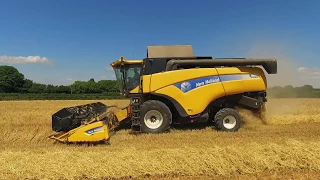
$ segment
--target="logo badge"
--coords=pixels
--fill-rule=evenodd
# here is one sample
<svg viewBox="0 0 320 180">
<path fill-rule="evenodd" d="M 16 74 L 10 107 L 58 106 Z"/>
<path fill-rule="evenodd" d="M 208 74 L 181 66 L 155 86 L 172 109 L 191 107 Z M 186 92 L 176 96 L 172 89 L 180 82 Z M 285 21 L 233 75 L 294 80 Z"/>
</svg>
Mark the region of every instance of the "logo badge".
<svg viewBox="0 0 320 180">
<path fill-rule="evenodd" d="M 259 78 L 259 76 L 254 74 L 250 74 L 250 77 L 253 78 Z"/>
<path fill-rule="evenodd" d="M 191 84 L 189 82 L 185 81 L 186 82 L 181 83 L 181 88 L 180 86 L 181 91 L 185 92 L 184 93 L 189 91 L 190 89 L 191 91 Z"/>
</svg>

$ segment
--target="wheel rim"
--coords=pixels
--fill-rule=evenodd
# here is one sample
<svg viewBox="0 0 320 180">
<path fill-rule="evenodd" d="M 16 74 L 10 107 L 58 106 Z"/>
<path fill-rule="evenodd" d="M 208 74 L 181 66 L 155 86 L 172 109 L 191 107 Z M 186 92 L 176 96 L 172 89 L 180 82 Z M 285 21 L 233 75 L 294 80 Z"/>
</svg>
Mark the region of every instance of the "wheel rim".
<svg viewBox="0 0 320 180">
<path fill-rule="evenodd" d="M 151 110 L 147 112 L 144 117 L 144 122 L 147 127 L 151 129 L 155 129 L 160 127 L 162 125 L 163 121 L 163 117 L 161 113 L 159 111 L 155 110 Z"/>
<path fill-rule="evenodd" d="M 233 116 L 230 115 L 226 116 L 223 120 L 223 124 L 225 128 L 230 129 L 234 128 L 236 125 L 236 118 Z"/>
</svg>

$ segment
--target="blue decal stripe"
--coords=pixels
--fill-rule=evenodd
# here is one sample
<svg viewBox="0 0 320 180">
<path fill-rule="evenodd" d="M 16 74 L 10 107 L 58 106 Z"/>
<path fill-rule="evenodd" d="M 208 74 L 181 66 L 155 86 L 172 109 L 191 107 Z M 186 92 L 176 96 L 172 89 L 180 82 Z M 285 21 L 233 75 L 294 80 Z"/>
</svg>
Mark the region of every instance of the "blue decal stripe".
<svg viewBox="0 0 320 180">
<path fill-rule="evenodd" d="M 174 84 L 177 88 L 184 92 L 184 93 L 201 86 L 214 83 L 220 82 L 220 80 L 219 76 L 211 76 L 209 77 L 194 79 L 187 81 Z"/>
<path fill-rule="evenodd" d="M 234 80 L 241 80 L 242 79 L 242 75 L 223 75 L 221 76 L 220 77 L 222 82 Z"/>
<path fill-rule="evenodd" d="M 257 75 L 247 74 L 232 74 L 230 75 L 212 76 L 201 78 L 194 79 L 174 84 L 174 86 L 181 90 L 181 91 L 185 93 L 196 88 L 209 84 L 217 83 L 220 82 L 224 82 L 228 81 L 245 79 L 258 78 L 258 76 Z"/>
<path fill-rule="evenodd" d="M 87 134 L 93 134 L 94 133 L 103 131 L 105 129 L 103 127 L 99 127 L 97 128 L 91 129 L 86 131 Z"/>
</svg>

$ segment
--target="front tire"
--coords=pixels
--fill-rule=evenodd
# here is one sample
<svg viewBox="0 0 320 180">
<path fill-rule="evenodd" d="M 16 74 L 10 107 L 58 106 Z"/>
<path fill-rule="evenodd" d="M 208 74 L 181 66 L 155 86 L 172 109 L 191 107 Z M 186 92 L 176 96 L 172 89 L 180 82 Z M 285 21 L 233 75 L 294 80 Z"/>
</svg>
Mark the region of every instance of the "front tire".
<svg viewBox="0 0 320 180">
<path fill-rule="evenodd" d="M 154 100 L 150 100 L 145 102 L 141 105 L 140 116 L 140 120 L 141 128 L 142 132 L 147 133 L 161 133 L 167 131 L 170 127 L 170 125 L 172 121 L 172 114 L 168 106 L 160 101 Z"/>
<path fill-rule="evenodd" d="M 235 132 L 238 131 L 242 123 L 242 122 L 241 118 L 239 114 L 236 110 L 229 108 L 223 108 L 217 112 L 214 118 L 215 124 L 216 129 L 219 131 Z"/>
</svg>

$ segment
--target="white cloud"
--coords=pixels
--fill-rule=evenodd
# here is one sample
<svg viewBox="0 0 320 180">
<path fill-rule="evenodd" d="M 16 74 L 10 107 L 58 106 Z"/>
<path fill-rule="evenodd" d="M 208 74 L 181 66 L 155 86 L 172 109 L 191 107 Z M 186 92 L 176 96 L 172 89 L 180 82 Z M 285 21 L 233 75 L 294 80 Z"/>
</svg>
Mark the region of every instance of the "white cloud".
<svg viewBox="0 0 320 180">
<path fill-rule="evenodd" d="M 47 57 L 42 57 L 42 58 L 39 56 L 29 56 L 25 57 L 21 56 L 0 56 L 0 62 L 8 64 L 48 64 L 52 65 L 53 63 L 53 61 L 48 59 Z"/>
<path fill-rule="evenodd" d="M 298 68 L 297 70 L 301 75 L 302 76 L 304 77 L 302 78 L 309 79 L 320 79 L 320 68 L 318 67 L 309 68 L 303 67 Z"/>
<path fill-rule="evenodd" d="M 307 68 L 303 67 L 299 67 L 297 70 L 298 72 L 302 72 L 302 73 L 307 71 Z"/>
<path fill-rule="evenodd" d="M 109 71 L 113 71 L 113 68 L 111 67 L 107 67 L 105 68 Z"/>
<path fill-rule="evenodd" d="M 73 81 L 73 79 L 71 78 L 67 78 L 63 79 L 60 79 L 60 81 Z"/>
<path fill-rule="evenodd" d="M 106 78 L 108 77 L 103 75 L 101 76 L 99 77 L 101 78 Z"/>
</svg>

